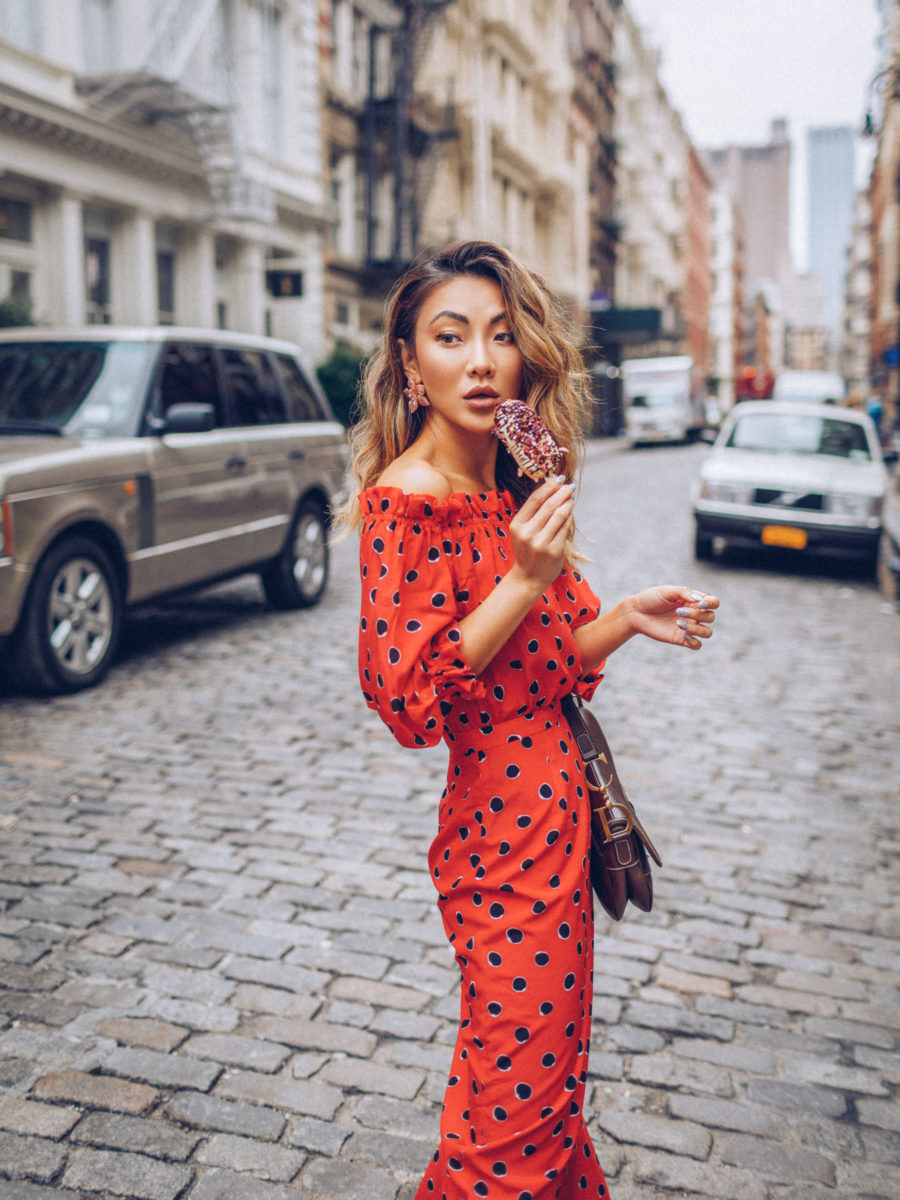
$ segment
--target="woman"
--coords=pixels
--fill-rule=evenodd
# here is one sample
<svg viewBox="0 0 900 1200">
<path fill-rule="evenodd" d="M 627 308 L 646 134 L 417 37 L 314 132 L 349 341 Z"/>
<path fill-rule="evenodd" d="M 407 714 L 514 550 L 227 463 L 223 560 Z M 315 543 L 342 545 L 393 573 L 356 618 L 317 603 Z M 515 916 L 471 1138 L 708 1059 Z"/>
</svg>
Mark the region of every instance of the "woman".
<svg viewBox="0 0 900 1200">
<path fill-rule="evenodd" d="M 573 473 L 585 398 L 578 355 L 544 283 L 494 243 L 458 243 L 412 268 L 391 294 L 382 346 L 366 369 L 362 418 L 353 433 L 360 499 L 343 517 L 361 529 L 360 675 L 365 697 L 404 746 L 449 745 L 450 764 L 429 863 L 445 928 L 462 974 L 460 1026 L 441 1119 L 441 1138 L 415 1199 L 550 1200 L 609 1194 L 582 1115 L 591 1021 L 592 898 L 587 872 L 589 829 L 583 768 L 558 703 L 573 688 L 589 698 L 607 656 L 636 634 L 696 650 L 710 634 L 717 599 L 682 587 L 651 587 L 605 612 L 574 565 Z M 514 396 L 531 403 L 567 451 L 565 473 L 538 485 L 521 475 L 491 430 L 497 403 Z"/>
</svg>

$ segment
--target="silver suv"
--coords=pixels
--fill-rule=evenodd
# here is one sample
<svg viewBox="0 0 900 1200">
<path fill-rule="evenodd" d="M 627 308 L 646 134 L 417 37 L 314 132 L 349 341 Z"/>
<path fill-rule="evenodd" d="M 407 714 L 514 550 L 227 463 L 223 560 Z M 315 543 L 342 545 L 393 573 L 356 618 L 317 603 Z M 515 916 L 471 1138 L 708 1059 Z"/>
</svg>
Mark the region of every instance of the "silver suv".
<svg viewBox="0 0 900 1200">
<path fill-rule="evenodd" d="M 346 494 L 347 442 L 321 390 L 291 344 L 264 338 L 175 328 L 129 329 L 96 327 L 86 331 L 10 330 L 0 333 L 0 645 L 7 643 L 0 671 L 11 672 L 26 688 L 46 693 L 72 691 L 95 684 L 106 674 L 115 652 L 125 606 L 247 571 L 258 571 L 268 600 L 278 608 L 301 608 L 318 603 L 327 583 L 329 511 Z"/>
</svg>

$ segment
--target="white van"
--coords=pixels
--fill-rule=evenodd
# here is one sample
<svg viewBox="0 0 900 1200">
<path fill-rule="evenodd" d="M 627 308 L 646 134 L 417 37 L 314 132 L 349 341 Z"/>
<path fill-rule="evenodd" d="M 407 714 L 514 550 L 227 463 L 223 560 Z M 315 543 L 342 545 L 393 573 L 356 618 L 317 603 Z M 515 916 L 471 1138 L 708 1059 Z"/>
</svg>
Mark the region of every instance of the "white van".
<svg viewBox="0 0 900 1200">
<path fill-rule="evenodd" d="M 773 392 L 773 400 L 800 403 L 824 403 L 839 404 L 845 394 L 844 381 L 838 373 L 825 371 L 785 370 L 777 375 Z"/>
<path fill-rule="evenodd" d="M 703 388 L 699 386 L 693 361 L 688 355 L 627 360 L 622 363 L 623 388 L 626 436 L 633 445 L 661 441 L 682 441 L 691 437 L 704 427 L 705 421 Z"/>
</svg>

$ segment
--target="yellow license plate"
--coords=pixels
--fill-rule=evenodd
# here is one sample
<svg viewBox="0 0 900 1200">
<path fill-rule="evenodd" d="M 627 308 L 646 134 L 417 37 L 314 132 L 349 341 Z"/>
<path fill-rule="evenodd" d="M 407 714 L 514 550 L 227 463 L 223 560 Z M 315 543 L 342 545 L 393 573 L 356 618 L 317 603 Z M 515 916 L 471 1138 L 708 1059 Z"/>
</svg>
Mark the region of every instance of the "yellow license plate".
<svg viewBox="0 0 900 1200">
<path fill-rule="evenodd" d="M 804 529 L 775 525 L 769 525 L 762 528 L 761 540 L 764 545 L 803 549 L 807 546 L 807 533 Z"/>
</svg>

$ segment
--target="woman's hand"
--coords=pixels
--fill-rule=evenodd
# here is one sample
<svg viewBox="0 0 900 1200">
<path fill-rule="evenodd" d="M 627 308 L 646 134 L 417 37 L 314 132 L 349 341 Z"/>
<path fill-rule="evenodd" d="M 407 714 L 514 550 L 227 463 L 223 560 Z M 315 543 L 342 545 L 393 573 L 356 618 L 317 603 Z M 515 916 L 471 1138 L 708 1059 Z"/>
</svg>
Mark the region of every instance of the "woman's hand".
<svg viewBox="0 0 900 1200">
<path fill-rule="evenodd" d="M 564 565 L 567 542 L 574 526 L 574 486 L 555 478 L 546 481 L 529 496 L 511 521 L 510 529 L 516 561 L 510 573 L 520 577 L 534 588 L 536 596 L 545 590 L 559 575 Z"/>
<path fill-rule="evenodd" d="M 712 626 L 719 601 L 715 596 L 686 587 L 662 586 L 647 589 L 629 597 L 631 623 L 635 633 L 643 634 L 655 640 L 697 650 L 701 648 L 702 640 L 712 636 Z"/>
<path fill-rule="evenodd" d="M 508 572 L 477 607 L 460 621 L 461 651 L 477 676 L 484 670 L 532 608 L 538 597 L 558 576 L 564 564 L 567 539 L 573 524 L 573 488 L 555 479 L 543 484 L 528 497 L 509 525 L 516 560 Z"/>
</svg>

